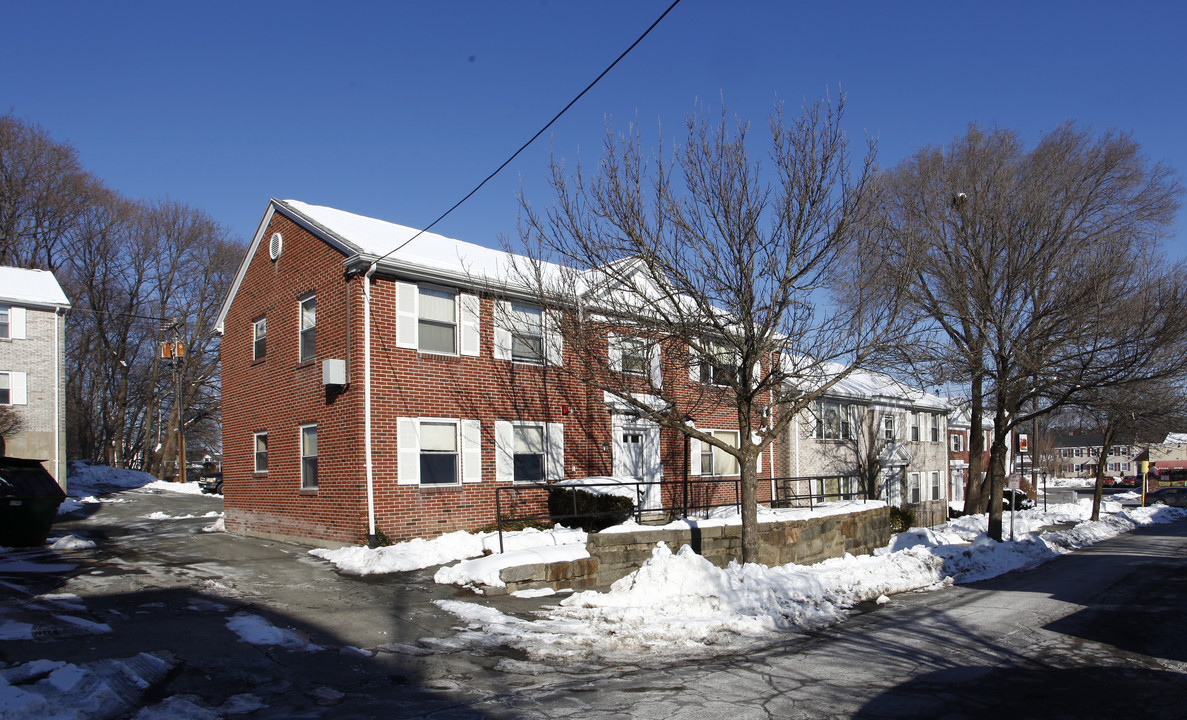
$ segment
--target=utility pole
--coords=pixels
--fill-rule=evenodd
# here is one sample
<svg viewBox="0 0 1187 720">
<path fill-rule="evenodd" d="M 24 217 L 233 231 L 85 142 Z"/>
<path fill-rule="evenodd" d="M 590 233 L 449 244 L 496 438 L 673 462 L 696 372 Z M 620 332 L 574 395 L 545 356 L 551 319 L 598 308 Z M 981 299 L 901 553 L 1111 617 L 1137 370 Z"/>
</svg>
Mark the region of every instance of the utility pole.
<svg viewBox="0 0 1187 720">
<path fill-rule="evenodd" d="M 177 474 L 174 482 L 186 482 L 186 460 L 184 422 L 183 382 L 183 367 L 185 356 L 185 346 L 178 336 L 179 322 L 175 319 L 165 330 L 173 330 L 173 340 L 161 342 L 160 357 L 170 365 L 175 383 L 175 400 L 177 419 Z"/>
</svg>

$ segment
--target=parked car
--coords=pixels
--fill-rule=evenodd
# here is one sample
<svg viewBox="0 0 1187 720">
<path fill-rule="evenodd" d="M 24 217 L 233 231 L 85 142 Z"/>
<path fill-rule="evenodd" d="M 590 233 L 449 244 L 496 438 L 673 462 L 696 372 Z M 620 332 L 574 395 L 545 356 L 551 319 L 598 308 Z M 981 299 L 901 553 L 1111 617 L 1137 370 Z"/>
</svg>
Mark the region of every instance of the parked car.
<svg viewBox="0 0 1187 720">
<path fill-rule="evenodd" d="M 1187 487 L 1170 487 L 1150 492 L 1146 494 L 1146 505 L 1152 505 L 1156 503 L 1161 503 L 1168 506 L 1187 507 Z"/>
<path fill-rule="evenodd" d="M 199 487 L 202 493 L 222 494 L 223 490 L 223 480 L 221 471 L 200 477 L 198 481 Z"/>
</svg>

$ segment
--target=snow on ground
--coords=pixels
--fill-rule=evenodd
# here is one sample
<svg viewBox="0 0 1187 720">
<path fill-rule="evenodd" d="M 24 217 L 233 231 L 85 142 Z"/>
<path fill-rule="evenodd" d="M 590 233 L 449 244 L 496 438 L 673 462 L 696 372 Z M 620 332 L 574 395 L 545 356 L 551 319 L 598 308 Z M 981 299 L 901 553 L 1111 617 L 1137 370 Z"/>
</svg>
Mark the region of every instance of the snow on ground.
<svg viewBox="0 0 1187 720">
<path fill-rule="evenodd" d="M 297 632 L 277 627 L 260 616 L 245 612 L 238 612 L 227 621 L 227 627 L 238 635 L 241 641 L 263 646 L 277 646 L 289 650 L 311 652 L 321 651 L 323 648 L 310 642 Z"/>
<path fill-rule="evenodd" d="M 417 539 L 379 548 L 349 547 L 331 550 L 323 549 L 310 550 L 310 554 L 330 561 L 344 573 L 358 575 L 378 574 L 416 570 L 498 552 L 500 545 L 498 532 L 470 533 L 459 531 L 431 539 Z M 587 533 L 583 531 L 559 527 L 546 531 L 531 528 L 520 531 L 502 533 L 504 550 L 513 557 L 522 552 L 531 553 L 552 546 L 580 545 L 583 551 Z M 512 566 L 540 562 L 525 555 L 518 561 L 512 561 Z"/>
<path fill-rule="evenodd" d="M 441 600 L 436 603 L 465 622 L 460 633 L 451 638 L 421 641 L 441 650 L 503 646 L 518 648 L 538 662 L 575 662 L 590 658 L 617 661 L 653 655 L 698 655 L 712 649 L 741 649 L 769 642 L 780 632 L 811 630 L 842 621 L 857 604 L 867 601 L 882 603 L 892 594 L 980 580 L 1039 564 L 1055 557 L 1148 524 L 1187 519 L 1187 510 L 1160 506 L 1123 509 L 1113 502 L 1098 522 L 1088 521 L 1092 506 L 1087 502 L 1016 512 L 1014 539 L 999 543 L 986 537 L 987 516 L 964 517 L 935 529 L 916 528 L 894 537 L 889 545 L 871 556 L 847 556 L 808 566 L 791 564 L 778 567 L 735 563 L 719 569 L 686 547 L 676 552 L 659 543 L 643 568 L 613 584 L 607 592 L 585 591 L 570 596 L 524 620 L 472 602 Z"/>
</svg>

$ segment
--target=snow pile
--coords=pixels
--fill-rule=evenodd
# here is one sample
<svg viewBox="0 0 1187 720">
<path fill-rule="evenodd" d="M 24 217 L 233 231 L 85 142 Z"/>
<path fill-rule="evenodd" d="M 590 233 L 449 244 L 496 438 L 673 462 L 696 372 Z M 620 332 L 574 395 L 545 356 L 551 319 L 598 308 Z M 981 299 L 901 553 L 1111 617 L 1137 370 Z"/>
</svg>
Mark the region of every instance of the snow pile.
<svg viewBox="0 0 1187 720">
<path fill-rule="evenodd" d="M 149 688 L 163 680 L 178 662 L 172 655 L 162 652 L 119 659 L 106 659 L 77 665 L 60 661 L 40 660 L 0 670 L 0 720 L 42 718 L 60 720 L 78 720 L 124 716 L 138 705 L 140 699 Z"/>
<path fill-rule="evenodd" d="M 497 553 L 499 549 L 499 537 L 497 532 L 475 533 L 458 531 L 430 539 L 417 539 L 379 548 L 349 547 L 332 550 L 322 549 L 311 550 L 310 554 L 330 561 L 346 574 L 363 575 L 410 571 L 481 556 L 488 553 Z M 544 531 L 532 528 L 503 533 L 503 546 L 508 553 L 531 551 L 552 546 L 578 545 L 584 550 L 586 532 L 559 527 Z M 526 559 L 512 564 L 526 564 L 539 561 Z"/>
<path fill-rule="evenodd" d="M 58 550 L 77 550 L 92 549 L 96 547 L 96 543 L 90 540 L 82 539 L 72 535 L 68 535 L 54 540 L 47 541 L 51 549 Z"/>
<path fill-rule="evenodd" d="M 529 564 L 549 564 L 559 562 L 567 562 L 590 557 L 583 540 L 580 542 L 554 546 L 543 546 L 521 549 L 506 553 L 498 553 L 483 557 L 464 561 L 453 566 L 440 568 L 434 576 L 435 582 L 442 584 L 456 584 L 466 586 L 483 585 L 495 587 L 506 586 L 499 574 L 502 569 Z"/>
<path fill-rule="evenodd" d="M 142 516 L 147 519 L 160 520 L 176 520 L 202 518 L 216 518 L 222 514 L 217 511 L 210 511 L 202 515 L 196 515 L 192 514 L 177 516 L 170 515 L 164 512 L 158 511 Z"/>
<path fill-rule="evenodd" d="M 238 612 L 227 621 L 227 627 L 238 635 L 242 641 L 256 645 L 275 646 L 294 651 L 315 652 L 323 650 L 323 648 L 310 642 L 297 632 L 276 627 L 265 619 L 253 614 L 245 612 Z"/>
<path fill-rule="evenodd" d="M 554 485 L 564 487 L 575 487 L 592 494 L 622 497 L 635 502 L 639 499 L 639 480 L 635 478 L 611 476 L 594 476 L 583 478 L 575 478 L 558 481 Z"/>
<path fill-rule="evenodd" d="M 887 547 L 870 556 L 837 558 L 808 566 L 791 564 L 772 568 L 752 563 L 718 568 L 686 547 L 675 553 L 661 544 L 642 568 L 614 583 L 607 592 L 579 592 L 538 613 L 538 619 L 520 619 L 474 603 L 443 600 L 436 604 L 466 621 L 467 629 L 451 639 L 421 641 L 432 646 L 452 649 L 506 645 L 523 651 L 539 662 L 596 657 L 611 661 L 649 654 L 702 654 L 707 647 L 738 649 L 770 642 L 772 633 L 820 628 L 843 620 L 856 605 L 868 601 L 884 604 L 895 593 L 991 578 L 1012 570 L 1034 566 L 1062 554 L 1151 523 L 1170 522 L 1187 518 L 1187 510 L 1160 506 L 1130 509 L 1089 522 L 1090 503 L 1054 506 L 1048 513 L 1032 510 L 1016 513 L 1014 540 L 999 543 L 986 537 L 987 516 L 964 517 L 936 529 L 917 528 L 895 537 Z"/>
</svg>

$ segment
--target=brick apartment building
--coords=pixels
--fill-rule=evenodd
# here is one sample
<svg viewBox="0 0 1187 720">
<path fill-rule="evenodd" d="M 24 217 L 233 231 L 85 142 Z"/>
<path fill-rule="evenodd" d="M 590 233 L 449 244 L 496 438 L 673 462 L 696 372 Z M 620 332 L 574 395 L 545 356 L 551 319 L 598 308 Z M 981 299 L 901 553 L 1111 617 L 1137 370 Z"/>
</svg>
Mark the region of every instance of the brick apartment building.
<svg viewBox="0 0 1187 720">
<path fill-rule="evenodd" d="M 8 406 L 18 414 L 21 424 L 19 431 L 5 439 L 3 455 L 40 460 L 48 472 L 65 488 L 65 379 L 64 360 L 65 338 L 65 314 L 71 305 L 52 272 L 12 267 L 0 267 L 0 405 Z"/>
<path fill-rule="evenodd" d="M 695 476 L 731 477 L 739 472 L 733 457 L 635 416 L 607 396 L 556 372 L 572 356 L 544 313 L 506 285 L 499 293 L 474 278 L 475 267 L 496 276 L 509 256 L 498 251 L 428 233 L 401 247 L 416 231 L 398 225 L 294 201 L 271 200 L 220 312 L 225 520 L 228 531 L 326 544 L 358 543 L 369 535 L 373 506 L 375 529 L 394 541 L 473 529 L 495 521 L 495 489 L 523 482 L 612 475 L 651 481 L 681 479 L 686 469 Z M 642 392 L 651 383 L 695 383 L 684 355 L 683 372 L 676 367 L 679 348 L 641 349 L 608 337 L 607 351 L 624 373 L 636 372 Z M 379 257 L 371 285 L 371 480 L 366 473 L 365 312 L 364 271 Z M 696 427 L 737 443 L 736 410 L 728 403 L 699 412 Z M 644 508 L 670 507 L 678 503 L 651 490 L 643 500 Z M 519 315 L 534 332 L 511 333 L 506 318 Z M 775 445 L 766 449 L 759 477 L 770 479 Z M 771 483 L 760 481 L 760 500 L 770 499 Z M 514 494 L 500 497 L 505 515 Z"/>
</svg>

